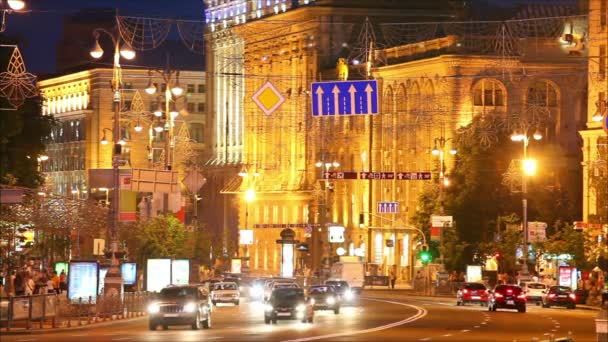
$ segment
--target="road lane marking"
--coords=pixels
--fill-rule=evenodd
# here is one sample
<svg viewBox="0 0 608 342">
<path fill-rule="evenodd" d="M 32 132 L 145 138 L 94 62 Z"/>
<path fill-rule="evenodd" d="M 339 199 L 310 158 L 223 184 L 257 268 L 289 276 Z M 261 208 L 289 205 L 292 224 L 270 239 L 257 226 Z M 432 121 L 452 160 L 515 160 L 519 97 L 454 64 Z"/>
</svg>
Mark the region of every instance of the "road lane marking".
<svg viewBox="0 0 608 342">
<path fill-rule="evenodd" d="M 128 337 L 124 337 L 120 338 L 115 338 L 111 340 L 113 341 L 118 341 L 129 340 L 132 338 Z"/>
<path fill-rule="evenodd" d="M 441 336 L 445 337 L 449 337 L 453 335 L 451 334 L 445 334 Z"/>
<path fill-rule="evenodd" d="M 350 332 L 346 332 L 329 334 L 316 336 L 307 337 L 298 339 L 284 341 L 287 342 L 301 342 L 317 340 L 324 339 L 329 339 L 347 336 L 351 336 L 375 332 L 388 329 L 405 324 L 413 322 L 422 318 L 426 316 L 428 312 L 427 310 L 421 307 L 409 304 L 398 302 L 385 300 L 362 298 L 360 299 L 364 300 L 382 302 L 397 305 L 410 307 L 418 311 L 416 314 L 400 321 L 372 328 Z"/>
<path fill-rule="evenodd" d="M 21 342 L 31 341 L 35 341 L 38 339 L 21 339 L 17 341 Z"/>
<path fill-rule="evenodd" d="M 419 341 L 429 341 L 432 339 L 430 338 L 421 338 L 423 339 L 419 339 Z"/>
<path fill-rule="evenodd" d="M 463 333 L 465 333 L 471 331 L 468 329 L 464 329 L 460 331 Z"/>
<path fill-rule="evenodd" d="M 478 325 L 474 326 L 474 328 L 481 328 L 479 327 L 481 326 Z"/>
</svg>

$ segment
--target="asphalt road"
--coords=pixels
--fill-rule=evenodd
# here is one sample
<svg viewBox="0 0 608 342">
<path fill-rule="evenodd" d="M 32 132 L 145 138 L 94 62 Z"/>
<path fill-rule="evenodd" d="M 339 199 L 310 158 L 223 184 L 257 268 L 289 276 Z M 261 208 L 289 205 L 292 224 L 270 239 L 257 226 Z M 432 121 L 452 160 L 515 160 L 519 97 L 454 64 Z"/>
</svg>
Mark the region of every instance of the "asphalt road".
<svg viewBox="0 0 608 342">
<path fill-rule="evenodd" d="M 575 341 L 595 341 L 594 321 L 597 311 L 581 310 L 569 310 L 558 308 L 545 309 L 530 304 L 527 313 L 512 311 L 489 312 L 481 306 L 456 307 L 454 300 L 442 298 L 414 297 L 379 292 L 366 294 L 366 299 L 360 301 L 359 306 L 343 307 L 339 316 L 329 311 L 316 311 L 314 324 L 302 323 L 295 321 L 280 321 L 275 325 L 264 325 L 261 304 L 244 302 L 239 306 L 220 306 L 213 312 L 212 329 L 195 331 L 187 327 L 171 327 L 167 330 L 149 331 L 146 318 L 83 330 L 76 330 L 39 334 L 17 335 L 8 336 L 0 332 L 2 342 L 67 341 L 89 342 L 98 341 L 293 341 L 301 342 L 314 341 L 525 341 L 549 339 L 551 333 L 556 337 L 566 337 L 570 332 Z"/>
</svg>

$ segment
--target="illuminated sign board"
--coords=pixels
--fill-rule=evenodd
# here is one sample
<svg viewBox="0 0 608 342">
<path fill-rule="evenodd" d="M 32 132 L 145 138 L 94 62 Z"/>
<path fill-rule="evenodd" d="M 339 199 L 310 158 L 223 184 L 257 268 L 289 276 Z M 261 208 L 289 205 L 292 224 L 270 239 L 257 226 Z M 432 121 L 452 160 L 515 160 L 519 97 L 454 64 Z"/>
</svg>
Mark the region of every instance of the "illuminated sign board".
<svg viewBox="0 0 608 342">
<path fill-rule="evenodd" d="M 136 284 L 137 280 L 137 264 L 134 262 L 125 262 L 121 264 L 121 272 L 123 280 L 124 285 L 132 285 Z"/>
<path fill-rule="evenodd" d="M 147 259 L 146 278 L 146 287 L 147 291 L 153 292 L 157 292 L 159 291 L 171 283 L 171 259 Z"/>
<path fill-rule="evenodd" d="M 294 277 L 294 244 L 281 244 L 282 249 L 281 270 L 281 277 Z"/>
<path fill-rule="evenodd" d="M 103 295 L 105 283 L 105 278 L 108 271 L 109 267 L 105 266 L 101 266 L 99 270 L 98 289 L 98 293 Z"/>
<path fill-rule="evenodd" d="M 242 245 L 252 245 L 253 243 L 253 239 L 254 233 L 253 235 L 253 230 L 247 230 L 243 229 L 239 231 L 239 243 Z"/>
<path fill-rule="evenodd" d="M 69 271 L 69 266 L 68 262 L 56 262 L 55 264 L 54 271 L 58 274 L 56 275 L 60 275 L 63 270 L 67 276 L 68 273 Z"/>
<path fill-rule="evenodd" d="M 68 289 L 67 293 L 68 299 L 74 302 L 78 302 L 81 297 L 83 302 L 84 301 L 88 302 L 89 296 L 93 302 L 95 301 L 98 293 L 99 266 L 97 261 L 72 261 L 69 263 L 68 282 Z"/>
<path fill-rule="evenodd" d="M 190 268 L 190 264 L 188 259 L 179 259 L 177 260 L 172 260 L 171 269 L 171 284 L 188 284 L 189 282 Z"/>
</svg>

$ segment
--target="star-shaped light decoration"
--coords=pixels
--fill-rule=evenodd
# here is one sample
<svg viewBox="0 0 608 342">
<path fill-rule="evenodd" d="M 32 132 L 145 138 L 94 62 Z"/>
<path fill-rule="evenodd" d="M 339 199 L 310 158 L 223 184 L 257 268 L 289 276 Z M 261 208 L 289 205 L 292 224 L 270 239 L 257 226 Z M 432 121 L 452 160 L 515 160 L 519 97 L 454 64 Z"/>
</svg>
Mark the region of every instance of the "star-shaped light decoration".
<svg viewBox="0 0 608 342">
<path fill-rule="evenodd" d="M 36 76 L 30 73 L 26 72 L 25 64 L 18 48 L 15 46 L 5 72 L 0 73 L 0 91 L 4 97 L 6 97 L 10 105 L 15 109 L 19 108 L 24 102 L 26 98 L 36 97 L 38 93 L 37 89 L 35 85 Z"/>
</svg>

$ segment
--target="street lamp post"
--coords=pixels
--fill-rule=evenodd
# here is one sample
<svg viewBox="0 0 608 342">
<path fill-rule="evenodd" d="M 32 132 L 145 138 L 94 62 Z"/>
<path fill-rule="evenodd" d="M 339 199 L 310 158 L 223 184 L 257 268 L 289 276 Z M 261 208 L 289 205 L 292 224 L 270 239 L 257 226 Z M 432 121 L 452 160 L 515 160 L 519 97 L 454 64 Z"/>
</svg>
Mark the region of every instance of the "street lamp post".
<svg viewBox="0 0 608 342">
<path fill-rule="evenodd" d="M 441 183 L 439 187 L 439 194 L 440 214 L 444 214 L 444 194 L 443 187 L 446 187 L 450 185 L 450 181 L 447 174 L 445 172 L 445 151 L 446 143 L 453 139 L 451 138 L 446 139 L 443 135 L 439 138 L 434 138 L 434 147 L 431 152 L 434 155 L 439 157 L 440 164 L 439 177 Z M 443 248 L 443 229 L 446 227 L 441 227 L 440 234 L 440 243 Z M 449 151 L 449 154 L 453 156 L 456 155 L 457 151 L 453 146 Z M 440 256 L 441 264 L 444 265 L 444 258 L 443 254 L 440 248 Z"/>
<path fill-rule="evenodd" d="M 120 35 L 116 36 L 110 32 L 102 28 L 98 28 L 93 31 L 95 39 L 95 44 L 90 54 L 93 58 L 98 59 L 102 57 L 104 52 L 99 43 L 100 34 L 106 33 L 112 40 L 114 46 L 113 61 L 113 74 L 111 83 L 113 98 L 113 121 L 112 138 L 114 142 L 112 157 L 113 185 L 112 201 L 109 207 L 108 228 L 109 250 L 106 251 L 106 255 L 111 261 L 111 265 L 106 275 L 104 289 L 105 295 L 121 295 L 123 284 L 119 262 L 119 257 L 123 257 L 124 251 L 119 251 L 118 237 L 117 234 L 118 226 L 119 204 L 120 197 L 119 194 L 120 185 L 119 180 L 119 168 L 121 161 L 122 145 L 120 141 L 120 125 L 119 127 L 120 113 L 121 90 L 122 75 L 120 61 L 121 56 L 129 60 L 135 58 L 135 52 L 126 42 L 120 47 Z"/>
<path fill-rule="evenodd" d="M 325 173 L 330 171 L 331 167 L 336 168 L 340 166 L 340 163 L 336 161 L 330 162 L 325 160 L 325 155 L 320 160 L 315 163 L 315 165 L 320 171 L 320 180 L 325 182 L 323 204 L 319 204 L 319 218 L 320 228 L 312 228 L 311 236 L 312 244 L 311 248 L 312 260 L 312 269 L 316 271 L 319 267 L 324 253 L 324 248 L 320 248 L 318 245 L 322 242 L 320 238 L 322 235 L 325 227 L 329 221 L 328 219 L 329 209 L 329 198 L 330 182 L 328 178 L 324 177 Z"/>
<path fill-rule="evenodd" d="M 516 132 L 511 135 L 511 140 L 517 142 L 523 142 L 523 153 L 524 157 L 522 163 L 522 214 L 523 236 L 523 256 L 522 275 L 529 275 L 528 264 L 528 229 L 527 206 L 527 176 L 535 173 L 536 167 L 535 161 L 528 159 L 528 153 L 527 151 L 530 140 L 529 131 L 529 127 L 525 127 L 522 133 Z M 531 137 L 537 141 L 542 139 L 542 134 L 537 129 Z"/>
</svg>

